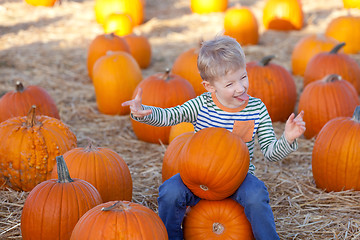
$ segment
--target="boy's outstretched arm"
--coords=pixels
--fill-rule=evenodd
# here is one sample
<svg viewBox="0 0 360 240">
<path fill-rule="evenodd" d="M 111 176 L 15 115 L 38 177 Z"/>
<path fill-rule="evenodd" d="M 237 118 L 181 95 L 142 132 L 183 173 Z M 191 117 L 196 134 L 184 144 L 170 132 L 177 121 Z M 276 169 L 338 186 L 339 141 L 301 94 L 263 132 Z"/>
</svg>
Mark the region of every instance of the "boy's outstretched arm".
<svg viewBox="0 0 360 240">
<path fill-rule="evenodd" d="M 137 93 L 134 99 L 127 101 L 122 103 L 122 106 L 130 106 L 130 108 L 131 112 L 134 117 L 143 117 L 148 115 L 152 113 L 152 110 L 143 110 L 142 105 L 142 90 L 143 89 L 139 88 Z"/>
<path fill-rule="evenodd" d="M 290 143 L 288 144 L 292 144 L 296 138 L 300 137 L 305 131 L 306 127 L 305 126 L 305 122 L 303 121 L 304 111 L 302 111 L 296 116 L 296 118 L 294 113 L 291 114 L 288 119 L 285 126 L 285 132 L 284 132 L 286 140 Z"/>
</svg>

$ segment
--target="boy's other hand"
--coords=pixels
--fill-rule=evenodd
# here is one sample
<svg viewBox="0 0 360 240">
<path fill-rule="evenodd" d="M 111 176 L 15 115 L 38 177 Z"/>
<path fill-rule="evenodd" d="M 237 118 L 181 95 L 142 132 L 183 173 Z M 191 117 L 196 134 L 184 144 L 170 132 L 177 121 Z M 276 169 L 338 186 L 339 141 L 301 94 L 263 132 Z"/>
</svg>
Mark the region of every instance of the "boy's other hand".
<svg viewBox="0 0 360 240">
<path fill-rule="evenodd" d="M 143 89 L 139 88 L 137 93 L 134 99 L 127 101 L 122 103 L 122 106 L 130 106 L 131 113 L 132 113 L 134 117 L 143 117 L 148 115 L 152 113 L 152 110 L 143 110 L 142 105 L 142 90 Z"/>
<path fill-rule="evenodd" d="M 292 144 L 295 139 L 299 137 L 305 132 L 306 128 L 305 126 L 305 122 L 303 121 L 304 111 L 302 111 L 296 116 L 296 118 L 294 113 L 291 114 L 288 119 L 285 126 L 285 137 L 287 141 L 291 144 Z"/>
</svg>

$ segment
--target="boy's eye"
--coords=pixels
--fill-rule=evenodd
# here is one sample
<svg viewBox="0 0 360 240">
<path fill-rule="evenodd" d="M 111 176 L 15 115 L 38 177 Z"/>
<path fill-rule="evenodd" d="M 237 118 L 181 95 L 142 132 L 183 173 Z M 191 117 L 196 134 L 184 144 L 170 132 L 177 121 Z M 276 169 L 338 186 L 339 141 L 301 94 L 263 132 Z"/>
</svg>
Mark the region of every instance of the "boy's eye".
<svg viewBox="0 0 360 240">
<path fill-rule="evenodd" d="M 232 83 L 229 83 L 224 87 L 228 87 L 232 85 Z"/>
</svg>

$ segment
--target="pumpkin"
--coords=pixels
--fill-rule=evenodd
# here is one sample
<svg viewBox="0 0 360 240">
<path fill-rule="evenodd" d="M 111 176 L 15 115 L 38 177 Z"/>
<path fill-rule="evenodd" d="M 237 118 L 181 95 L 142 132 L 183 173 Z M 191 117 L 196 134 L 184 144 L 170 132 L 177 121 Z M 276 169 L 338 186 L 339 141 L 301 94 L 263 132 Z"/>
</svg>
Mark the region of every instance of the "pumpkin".
<svg viewBox="0 0 360 240">
<path fill-rule="evenodd" d="M 124 36 L 132 33 L 134 27 L 132 19 L 130 15 L 125 13 L 110 13 L 105 19 L 103 24 L 104 32 L 107 33 L 114 33 L 119 36 Z"/>
<path fill-rule="evenodd" d="M 304 75 L 304 86 L 329 74 L 337 74 L 341 76 L 345 80 L 349 81 L 355 88 L 360 95 L 360 67 L 357 62 L 348 55 L 343 53 L 338 53 L 339 49 L 341 49 L 346 43 L 341 43 L 336 46 L 329 52 L 325 52 L 316 54 L 309 62 L 306 68 Z"/>
<path fill-rule="evenodd" d="M 335 191 L 351 190 L 360 191 L 360 125 L 360 106 L 357 106 L 352 117 L 340 117 L 330 120 L 320 131 L 315 141 L 312 153 L 312 168 L 313 176 L 315 180 L 316 186 L 328 192 Z"/>
<path fill-rule="evenodd" d="M 190 48 L 190 49 L 183 52 L 176 58 L 172 67 L 172 73 L 180 76 L 190 82 L 193 87 L 195 91 L 196 95 L 200 95 L 205 92 L 206 92 L 206 90 L 202 84 L 202 79 L 199 72 L 197 65 L 197 60 L 199 53 L 200 47 L 200 43 L 199 46 L 194 48 Z"/>
<path fill-rule="evenodd" d="M 180 176 L 186 186 L 197 196 L 203 199 L 212 200 L 221 200 L 227 198 L 235 192 L 246 177 L 249 167 L 250 158 L 248 149 L 245 143 L 235 134 L 223 128 L 217 128 L 212 127 L 205 128 L 197 132 L 189 139 L 181 153 L 180 166 Z"/>
<path fill-rule="evenodd" d="M 94 207 L 102 203 L 101 197 L 96 188 L 86 181 L 70 177 L 68 170 L 62 156 L 56 156 L 58 171 L 58 179 L 51 179 L 38 184 L 29 194 L 25 201 L 21 217 L 21 227 L 22 239 L 27 240 L 59 240 L 70 239 L 71 234 L 77 222 L 83 214 Z"/>
<path fill-rule="evenodd" d="M 38 6 L 49 7 L 53 7 L 56 1 L 57 0 L 25 0 L 26 3 L 33 6 Z"/>
<path fill-rule="evenodd" d="M 344 8 L 348 8 L 346 9 L 352 8 L 356 8 L 360 9 L 360 1 L 358 0 L 343 0 L 343 2 Z"/>
<path fill-rule="evenodd" d="M 70 173 L 73 177 L 85 180 L 94 186 L 99 192 L 104 202 L 118 200 L 126 200 L 130 201 L 132 198 L 132 178 L 128 166 L 122 157 L 117 153 L 111 149 L 104 147 L 95 147 L 91 141 L 85 148 L 75 148 L 66 152 L 63 156 L 68 167 Z M 52 175 L 53 179 L 57 174 L 56 168 L 54 168 Z"/>
<path fill-rule="evenodd" d="M 360 16 L 353 16 L 349 15 L 347 16 L 342 16 L 332 19 L 330 23 L 327 26 L 325 32 L 326 35 L 335 39 L 341 42 L 345 42 L 344 51 L 346 53 L 352 54 L 356 54 L 360 52 Z"/>
<path fill-rule="evenodd" d="M 70 240 L 81 240 L 90 239 L 94 240 L 113 239 L 150 240 L 167 240 L 168 237 L 166 229 L 160 217 L 153 211 L 146 207 L 136 203 L 125 201 L 111 201 L 99 205 L 93 208 L 83 215 L 76 225 L 71 236 Z"/>
<path fill-rule="evenodd" d="M 156 73 L 148 77 L 139 83 L 134 92 L 133 99 L 137 93 L 139 88 L 143 89 L 142 102 L 143 104 L 163 108 L 173 107 L 182 104 L 188 100 L 195 97 L 195 93 L 193 88 L 190 83 L 183 78 L 175 74 L 170 73 L 168 68 L 165 73 Z M 168 144 L 169 140 L 170 126 L 164 127 L 158 127 L 139 122 L 132 119 L 131 121 L 133 130 L 138 139 L 147 142 Z"/>
<path fill-rule="evenodd" d="M 322 34 L 311 34 L 303 37 L 298 41 L 293 49 L 291 57 L 292 72 L 294 75 L 298 75 L 303 76 L 307 65 L 309 61 L 312 57 L 318 53 L 330 51 L 332 49 L 340 42 L 330 37 L 328 37 Z"/>
<path fill-rule="evenodd" d="M 250 8 L 244 7 L 234 7 L 229 9 L 225 12 L 224 21 L 224 35 L 230 36 L 234 38 L 242 45 L 254 45 L 258 43 L 259 37 L 259 29 L 257 20 Z"/>
<path fill-rule="evenodd" d="M 130 51 L 129 47 L 126 42 L 122 37 L 118 36 L 113 33 L 109 33 L 111 34 L 103 34 L 97 35 L 95 39 L 92 40 L 88 48 L 87 57 L 87 68 L 90 79 L 92 79 L 93 71 L 93 66 L 98 59 L 103 56 L 109 51 L 123 51 L 129 53 L 130 53 Z"/>
<path fill-rule="evenodd" d="M 170 143 L 166 149 L 165 153 L 164 154 L 162 166 L 162 183 L 176 174 L 179 173 L 180 165 L 181 151 L 189 139 L 193 136 L 194 132 L 185 132 L 174 138 Z"/>
<path fill-rule="evenodd" d="M 114 115 L 124 115 L 129 114 L 130 111 L 128 107 L 121 106 L 122 103 L 131 99 L 134 90 L 142 79 L 142 73 L 140 68 L 134 58 L 128 53 L 119 51 L 121 52 L 108 52 L 108 54 L 99 58 L 96 62 L 93 69 L 93 83 L 95 91 L 97 105 L 100 112 L 105 114 Z"/>
<path fill-rule="evenodd" d="M 276 122 L 277 121 L 285 122 L 293 111 L 296 103 L 297 97 L 296 87 L 295 82 L 291 74 L 283 67 L 277 64 L 271 63 L 270 62 L 275 56 L 266 56 L 260 62 L 254 61 L 248 62 L 246 66 L 249 82 L 249 87 L 248 91 L 249 95 L 259 98 L 263 101 L 266 106 L 272 121 Z M 286 104 L 278 104 L 281 102 L 286 102 Z"/>
<path fill-rule="evenodd" d="M 127 43 L 129 47 L 131 55 L 132 55 L 142 69 L 144 69 L 148 68 L 151 62 L 151 56 L 152 54 L 151 45 L 147 37 L 143 35 L 130 34 L 125 36 L 124 35 L 124 39 Z"/>
<path fill-rule="evenodd" d="M 280 30 L 284 31 L 293 30 L 300 30 L 303 26 L 304 16 L 300 0 L 267 0 L 263 9 L 263 22 L 265 29 Z"/>
<path fill-rule="evenodd" d="M 206 14 L 214 12 L 224 12 L 227 8 L 228 4 L 228 0 L 191 0 L 190 3 L 190 8 L 193 13 L 202 14 Z"/>
<path fill-rule="evenodd" d="M 183 224 L 184 234 L 184 239 L 189 240 L 197 240 L 201 239 L 212 240 L 221 239 L 226 240 L 230 239 L 245 240 L 255 239 L 253 235 L 251 226 L 244 212 L 244 208 L 234 200 L 228 198 L 223 200 L 217 201 L 201 200 L 194 207 L 190 207 L 190 209 L 185 216 Z"/>
<path fill-rule="evenodd" d="M 39 86 L 33 85 L 25 88 L 21 82 L 17 80 L 16 84 L 15 91 L 10 91 L 4 94 L 0 99 L 0 123 L 10 118 L 15 117 L 22 116 L 26 116 L 28 112 L 32 105 L 37 105 L 37 115 L 44 115 L 55 118 L 60 119 L 59 113 L 55 103 L 51 96 L 50 96 L 46 90 Z"/>
<path fill-rule="evenodd" d="M 194 132 L 194 125 L 191 123 L 187 122 L 183 122 L 176 125 L 171 126 L 171 127 L 169 135 L 169 143 L 171 143 L 174 138 L 175 140 L 175 138 L 183 133 L 188 132 Z"/>
<path fill-rule="evenodd" d="M 111 14 L 112 13 L 125 13 L 130 15 L 133 21 L 135 27 L 136 26 L 140 25 L 143 23 L 144 19 L 144 6 L 142 0 L 95 0 L 95 4 L 94 9 L 96 21 L 100 24 L 103 24 L 107 16 Z"/>
<path fill-rule="evenodd" d="M 6 181 L 7 186 L 15 190 L 31 191 L 37 184 L 50 178 L 52 170 L 55 164 L 55 157 L 61 155 L 72 148 L 76 147 L 76 137 L 69 127 L 58 119 L 52 118 L 43 115 L 36 116 L 34 105 L 29 112 L 28 116 L 22 117 L 15 117 L 5 121 L 0 124 L 0 138 L 3 140 L 0 146 L 0 177 Z"/>
<path fill-rule="evenodd" d="M 305 114 L 303 118 L 306 123 L 306 129 L 304 133 L 305 138 L 309 139 L 316 136 L 327 122 L 336 117 L 347 117 L 351 116 L 356 106 L 360 104 L 360 102 L 355 88 L 349 82 L 344 80 L 338 74 L 332 74 L 324 77 L 323 79 L 309 83 L 304 89 L 299 100 L 298 110 L 299 112 L 303 110 Z"/>
</svg>

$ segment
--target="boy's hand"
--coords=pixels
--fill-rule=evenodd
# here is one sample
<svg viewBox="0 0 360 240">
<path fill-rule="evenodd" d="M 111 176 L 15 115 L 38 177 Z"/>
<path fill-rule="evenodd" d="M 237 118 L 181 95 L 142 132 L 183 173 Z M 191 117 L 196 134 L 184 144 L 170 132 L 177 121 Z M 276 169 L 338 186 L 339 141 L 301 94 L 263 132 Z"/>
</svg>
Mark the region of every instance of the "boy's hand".
<svg viewBox="0 0 360 240">
<path fill-rule="evenodd" d="M 304 133 L 306 128 L 305 126 L 305 122 L 303 121 L 304 111 L 302 111 L 296 116 L 296 118 L 294 113 L 291 114 L 288 119 L 285 126 L 285 137 L 289 144 L 292 144 L 295 139 L 299 137 Z"/>
<path fill-rule="evenodd" d="M 122 106 L 130 106 L 131 113 L 132 113 L 134 117 L 143 117 L 148 115 L 152 113 L 152 110 L 143 110 L 142 105 L 142 97 L 141 99 L 142 94 L 142 90 L 143 89 L 139 88 L 137 93 L 134 99 L 122 103 Z"/>
</svg>

